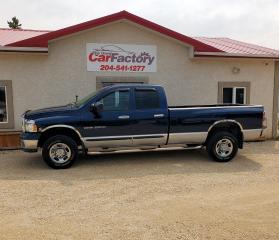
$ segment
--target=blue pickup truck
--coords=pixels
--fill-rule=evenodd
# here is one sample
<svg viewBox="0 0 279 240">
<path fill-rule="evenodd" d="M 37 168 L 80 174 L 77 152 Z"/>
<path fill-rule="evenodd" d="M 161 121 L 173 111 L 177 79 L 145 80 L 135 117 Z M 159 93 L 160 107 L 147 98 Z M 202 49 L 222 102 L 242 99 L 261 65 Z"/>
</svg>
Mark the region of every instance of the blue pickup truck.
<svg viewBox="0 0 279 240">
<path fill-rule="evenodd" d="M 261 139 L 266 123 L 265 115 L 263 106 L 257 105 L 214 105 L 192 106 L 168 106 L 164 90 L 161 86 L 144 84 L 126 84 L 109 86 L 91 94 L 83 99 L 67 105 L 24 112 L 22 118 L 22 150 L 30 152 L 37 152 L 41 147 L 43 160 L 52 168 L 58 169 L 70 167 L 81 153 L 86 154 L 92 152 L 108 152 L 126 150 L 143 150 L 159 148 L 169 148 L 173 147 L 194 148 L 205 147 L 211 157 L 216 161 L 223 162 L 231 160 L 237 153 L 238 149 L 243 147 L 243 141 Z"/>
</svg>

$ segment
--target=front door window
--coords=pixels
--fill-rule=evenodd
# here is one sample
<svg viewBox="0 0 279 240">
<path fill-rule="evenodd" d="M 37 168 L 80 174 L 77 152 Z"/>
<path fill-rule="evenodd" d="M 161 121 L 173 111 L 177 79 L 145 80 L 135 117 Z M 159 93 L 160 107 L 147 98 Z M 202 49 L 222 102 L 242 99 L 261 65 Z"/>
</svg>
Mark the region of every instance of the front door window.
<svg viewBox="0 0 279 240">
<path fill-rule="evenodd" d="M 103 104 L 103 110 L 106 111 L 125 111 L 129 109 L 129 96 L 130 94 L 128 90 L 121 90 L 110 93 L 99 101 L 100 102 Z"/>
</svg>

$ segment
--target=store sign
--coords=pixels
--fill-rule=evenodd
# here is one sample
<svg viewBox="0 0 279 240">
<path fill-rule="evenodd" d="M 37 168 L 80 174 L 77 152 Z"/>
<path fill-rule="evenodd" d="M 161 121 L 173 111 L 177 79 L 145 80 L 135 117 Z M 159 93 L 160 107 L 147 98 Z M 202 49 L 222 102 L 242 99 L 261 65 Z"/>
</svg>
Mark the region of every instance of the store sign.
<svg viewBox="0 0 279 240">
<path fill-rule="evenodd" d="M 117 44 L 88 43 L 87 44 L 87 71 L 104 71 L 127 72 L 156 72 L 157 67 L 157 63 L 156 46 L 146 45 L 139 45 Z"/>
</svg>

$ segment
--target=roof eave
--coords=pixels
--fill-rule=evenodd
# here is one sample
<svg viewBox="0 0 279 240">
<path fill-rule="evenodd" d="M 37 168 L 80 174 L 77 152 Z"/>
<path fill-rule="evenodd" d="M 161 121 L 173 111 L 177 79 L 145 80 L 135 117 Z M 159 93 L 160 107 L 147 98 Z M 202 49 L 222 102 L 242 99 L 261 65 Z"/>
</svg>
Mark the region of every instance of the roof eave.
<svg viewBox="0 0 279 240">
<path fill-rule="evenodd" d="M 229 53 L 223 52 L 219 53 L 215 52 L 195 52 L 194 55 L 194 57 L 213 57 L 230 58 L 246 58 L 263 59 L 273 59 L 277 60 L 279 59 L 279 55 L 263 54 L 249 54 L 233 53 Z"/>
<path fill-rule="evenodd" d="M 16 52 L 33 53 L 48 53 L 48 48 L 42 47 L 16 47 L 4 46 L 0 46 L 0 52 Z"/>
</svg>

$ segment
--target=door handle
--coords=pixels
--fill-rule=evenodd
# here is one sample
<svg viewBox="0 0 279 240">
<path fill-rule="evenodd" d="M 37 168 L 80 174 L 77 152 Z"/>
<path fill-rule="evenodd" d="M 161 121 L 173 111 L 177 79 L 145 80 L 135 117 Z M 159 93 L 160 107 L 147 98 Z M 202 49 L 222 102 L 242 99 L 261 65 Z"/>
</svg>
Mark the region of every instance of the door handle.
<svg viewBox="0 0 279 240">
<path fill-rule="evenodd" d="M 164 114 L 154 114 L 154 118 L 163 118 L 164 116 Z"/>
<path fill-rule="evenodd" d="M 128 115 L 121 115 L 123 116 L 118 116 L 118 119 L 129 119 L 131 117 Z"/>
</svg>

